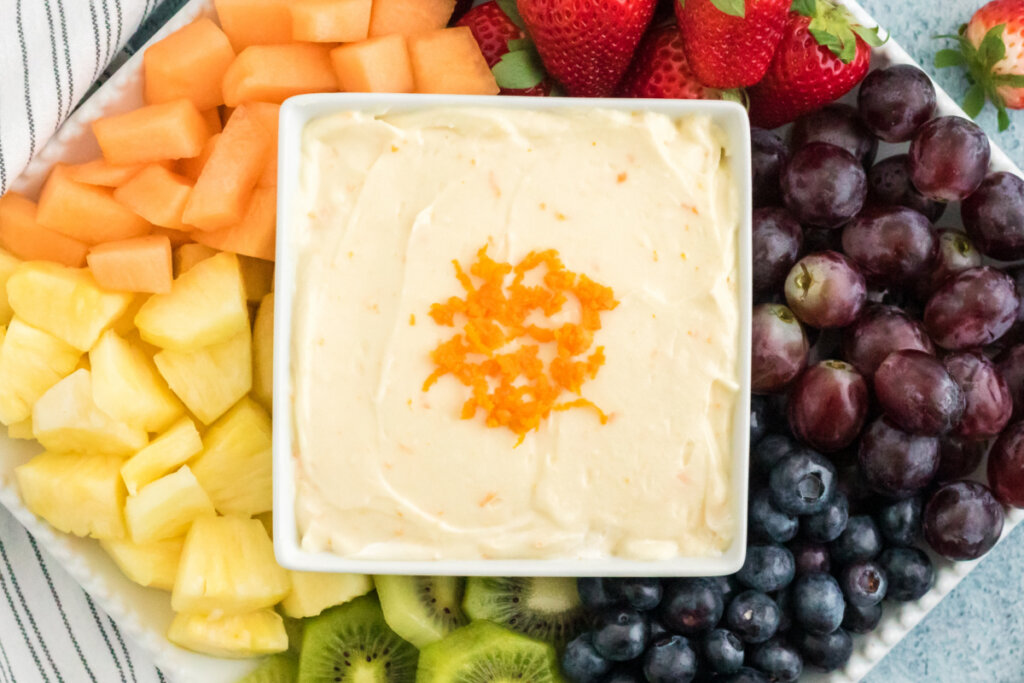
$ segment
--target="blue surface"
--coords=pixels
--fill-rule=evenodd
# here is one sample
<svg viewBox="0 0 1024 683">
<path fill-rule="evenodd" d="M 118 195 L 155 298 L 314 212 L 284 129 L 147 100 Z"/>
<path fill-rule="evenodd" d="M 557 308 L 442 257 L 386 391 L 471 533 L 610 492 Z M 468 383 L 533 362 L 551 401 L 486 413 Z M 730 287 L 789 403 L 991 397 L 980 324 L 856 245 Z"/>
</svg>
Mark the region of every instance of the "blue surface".
<svg viewBox="0 0 1024 683">
<path fill-rule="evenodd" d="M 966 683 L 976 681 L 990 683 L 1021 683 L 1024 679 L 1024 525 L 1021 525 L 1002 543 L 866 677 L 865 683 L 894 683 L 925 681 L 929 683 Z M 984 0 L 859 0 L 862 4 L 892 35 L 958 102 L 968 87 L 962 73 L 955 69 L 936 70 L 931 66 L 934 53 L 948 41 L 932 40 L 933 35 L 954 32 L 982 4 Z M 990 105 L 977 120 L 1018 165 L 1024 168 L 1024 111 L 1011 112 L 1012 127 L 998 134 L 994 111 Z"/>
</svg>

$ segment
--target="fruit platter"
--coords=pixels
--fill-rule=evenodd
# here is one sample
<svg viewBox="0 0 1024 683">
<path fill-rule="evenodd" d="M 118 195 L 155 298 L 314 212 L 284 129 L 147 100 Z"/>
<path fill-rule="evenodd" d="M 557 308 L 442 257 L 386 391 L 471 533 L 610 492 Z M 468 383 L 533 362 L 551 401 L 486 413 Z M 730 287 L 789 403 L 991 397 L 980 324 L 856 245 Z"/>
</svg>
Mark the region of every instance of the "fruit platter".
<svg viewBox="0 0 1024 683">
<path fill-rule="evenodd" d="M 0 500 L 174 681 L 224 683 L 569 681 L 573 683 L 855 681 L 865 675 L 1024 515 L 1024 269 L 1023 174 L 853 0 L 630 2 L 620 14 L 555 0 L 191 0 L 65 123 L 0 201 L 0 423 Z M 452 504 L 418 525 L 378 496 L 353 515 L 332 506 L 371 486 L 357 459 L 329 466 L 305 452 L 335 439 L 344 458 L 373 434 L 348 402 L 362 381 L 387 401 L 383 380 L 346 360 L 411 339 L 427 350 L 407 374 L 414 395 L 392 409 L 408 424 L 450 402 L 449 435 L 476 428 L 462 448 L 511 460 L 480 470 L 509 480 L 474 489 L 474 462 L 450 460 L 460 488 L 430 478 L 433 432 L 413 432 L 381 466 L 412 478 L 402 493 Z M 457 534 L 463 488 L 473 523 L 515 504 L 516 461 L 534 453 L 549 424 L 601 464 L 587 484 L 602 496 L 597 503 L 572 490 L 573 475 L 535 485 L 544 514 L 523 535 Z M 341 224 L 371 252 L 390 222 L 414 225 L 419 253 L 441 265 L 393 274 L 416 303 L 384 339 L 338 334 L 339 326 L 368 335 L 386 299 L 359 299 L 387 267 L 363 263 L 322 225 Z M 1023 76 L 1006 70 L 1000 0 L 953 36 L 936 64 L 968 67 L 974 80 L 964 108 L 1018 106 Z M 705 431 L 679 473 L 652 433 L 681 405 L 678 432 Z M 634 212 L 683 229 L 644 235 L 642 264 L 614 235 Z M 526 220 L 495 242 L 462 215 L 516 214 L 510 195 L 530 204 Z M 650 385 L 632 394 L 613 382 L 624 362 L 649 357 Z M 457 255 L 427 239 L 435 216 L 453 217 L 447 233 L 476 246 Z M 537 147 L 536 191 L 486 158 L 525 168 Z M 548 249 L 509 256 L 510 236 L 543 234 Z M 612 457 L 646 448 L 650 483 Z M 717 128 L 716 112 L 741 112 L 742 142 Z M 305 97 L 334 116 L 289 123 Z M 512 558 L 545 569 L 487 573 L 487 564 Z M 352 188 L 370 187 L 375 168 L 387 169 L 368 209 Z M 621 273 L 642 274 L 653 305 L 622 284 Z M 451 200 L 445 172 L 481 181 Z M 663 345 L 698 359 L 701 370 L 663 360 Z M 727 571 L 669 560 L 735 559 Z M 346 560 L 310 565 L 291 546 Z M 593 231 L 588 242 L 566 232 L 580 215 Z M 428 571 L 452 559 L 475 562 L 471 571 Z M 641 406 L 647 421 L 631 421 L 616 400 Z M 572 448 L 547 466 L 573 473 Z M 557 570 L 568 556 L 603 569 Z M 688 314 L 706 325 L 678 331 L 671 325 Z M 571 533 L 575 523 L 608 529 L 597 536 Z M 634 498 L 646 486 L 671 507 Z M 624 557 L 650 572 L 604 563 Z M 673 541 L 643 533 L 660 524 Z M 405 115 L 396 96 L 423 110 Z"/>
</svg>

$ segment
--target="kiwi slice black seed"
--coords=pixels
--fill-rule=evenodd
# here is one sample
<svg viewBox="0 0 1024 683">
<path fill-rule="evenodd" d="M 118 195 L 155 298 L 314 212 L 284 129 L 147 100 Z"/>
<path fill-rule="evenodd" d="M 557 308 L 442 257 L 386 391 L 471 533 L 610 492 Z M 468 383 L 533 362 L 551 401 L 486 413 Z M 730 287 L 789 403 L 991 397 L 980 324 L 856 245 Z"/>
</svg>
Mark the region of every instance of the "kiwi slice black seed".
<svg viewBox="0 0 1024 683">
<path fill-rule="evenodd" d="M 585 612 L 581 603 L 574 578 L 528 578 L 522 577 L 506 578 L 472 577 L 467 580 L 466 592 L 463 605 L 466 614 L 473 620 L 486 619 L 561 648 L 581 631 L 584 625 Z"/>
<path fill-rule="evenodd" d="M 420 648 L 438 640 L 469 621 L 462 609 L 462 604 L 466 579 L 459 577 L 397 576 L 376 576 L 375 582 L 385 620 L 391 629 L 405 640 Z"/>
<path fill-rule="evenodd" d="M 454 631 L 449 636 L 426 647 L 421 651 L 416 683 L 561 683 L 556 652 L 552 646 L 501 627 L 489 621 L 477 621 Z"/>
<path fill-rule="evenodd" d="M 299 665 L 298 683 L 410 683 L 415 680 L 418 652 L 411 644 L 403 640 L 388 627 L 383 617 L 376 593 L 371 593 L 334 608 L 310 620 L 305 625 Z"/>
<path fill-rule="evenodd" d="M 298 661 L 295 654 L 288 652 L 272 656 L 266 659 L 254 670 L 237 683 L 296 683 L 297 677 Z"/>
</svg>

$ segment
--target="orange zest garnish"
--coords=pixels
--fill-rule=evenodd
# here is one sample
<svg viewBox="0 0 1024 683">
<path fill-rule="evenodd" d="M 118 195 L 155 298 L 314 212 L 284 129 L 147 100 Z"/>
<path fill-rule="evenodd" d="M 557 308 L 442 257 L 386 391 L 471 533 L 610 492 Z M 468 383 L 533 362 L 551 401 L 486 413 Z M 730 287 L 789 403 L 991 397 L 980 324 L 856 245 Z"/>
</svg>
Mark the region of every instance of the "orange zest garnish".
<svg viewBox="0 0 1024 683">
<path fill-rule="evenodd" d="M 593 410 L 603 425 L 609 419 L 599 407 L 581 395 L 583 384 L 594 378 L 606 361 L 602 345 L 591 350 L 596 332 L 601 329 L 601 314 L 618 306 L 612 289 L 565 268 L 556 249 L 530 253 L 515 266 L 490 259 L 484 245 L 467 272 L 458 261 L 453 261 L 455 274 L 466 295 L 431 305 L 429 314 L 437 325 L 462 328 L 430 353 L 436 368 L 422 385 L 426 393 L 439 378 L 451 375 L 471 391 L 461 410 L 462 419 L 472 419 L 482 409 L 487 427 L 506 427 L 518 435 L 520 444 L 530 430 L 535 430 L 552 412 L 580 408 Z M 550 318 L 561 311 L 572 295 L 579 304 L 579 321 L 556 324 Z M 524 285 L 528 273 L 542 267 L 545 271 L 538 286 Z M 581 397 L 560 403 L 560 396 L 567 391 Z"/>
</svg>

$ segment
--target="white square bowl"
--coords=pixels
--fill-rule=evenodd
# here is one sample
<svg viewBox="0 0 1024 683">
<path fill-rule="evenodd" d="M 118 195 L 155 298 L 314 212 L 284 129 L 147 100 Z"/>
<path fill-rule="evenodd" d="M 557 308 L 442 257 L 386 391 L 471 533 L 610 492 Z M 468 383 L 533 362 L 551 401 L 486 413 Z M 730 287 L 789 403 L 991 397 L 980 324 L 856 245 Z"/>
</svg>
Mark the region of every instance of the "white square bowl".
<svg viewBox="0 0 1024 683">
<path fill-rule="evenodd" d="M 744 107 L 732 102 L 683 100 L 645 100 L 361 94 L 338 93 L 299 96 L 286 101 L 280 112 L 277 254 L 275 287 L 273 476 L 274 482 L 274 546 L 279 564 L 293 570 L 379 574 L 482 576 L 711 576 L 731 574 L 741 567 L 745 557 L 749 450 L 751 278 L 751 183 L 749 121 Z M 577 111 L 598 109 L 663 113 L 675 119 L 692 115 L 708 115 L 726 135 L 726 151 L 740 203 L 739 247 L 739 361 L 740 391 L 733 417 L 730 503 L 736 524 L 734 537 L 726 552 L 714 557 L 680 557 L 659 561 L 638 561 L 612 557 L 599 559 L 560 559 L 400 561 L 349 559 L 327 552 L 311 552 L 301 548 L 296 519 L 296 487 L 293 451 L 292 319 L 296 277 L 297 255 L 291 236 L 293 218 L 298 212 L 302 133 L 311 120 L 337 112 L 364 111 L 376 114 L 440 108 L 497 108 L 542 111 Z"/>
</svg>

